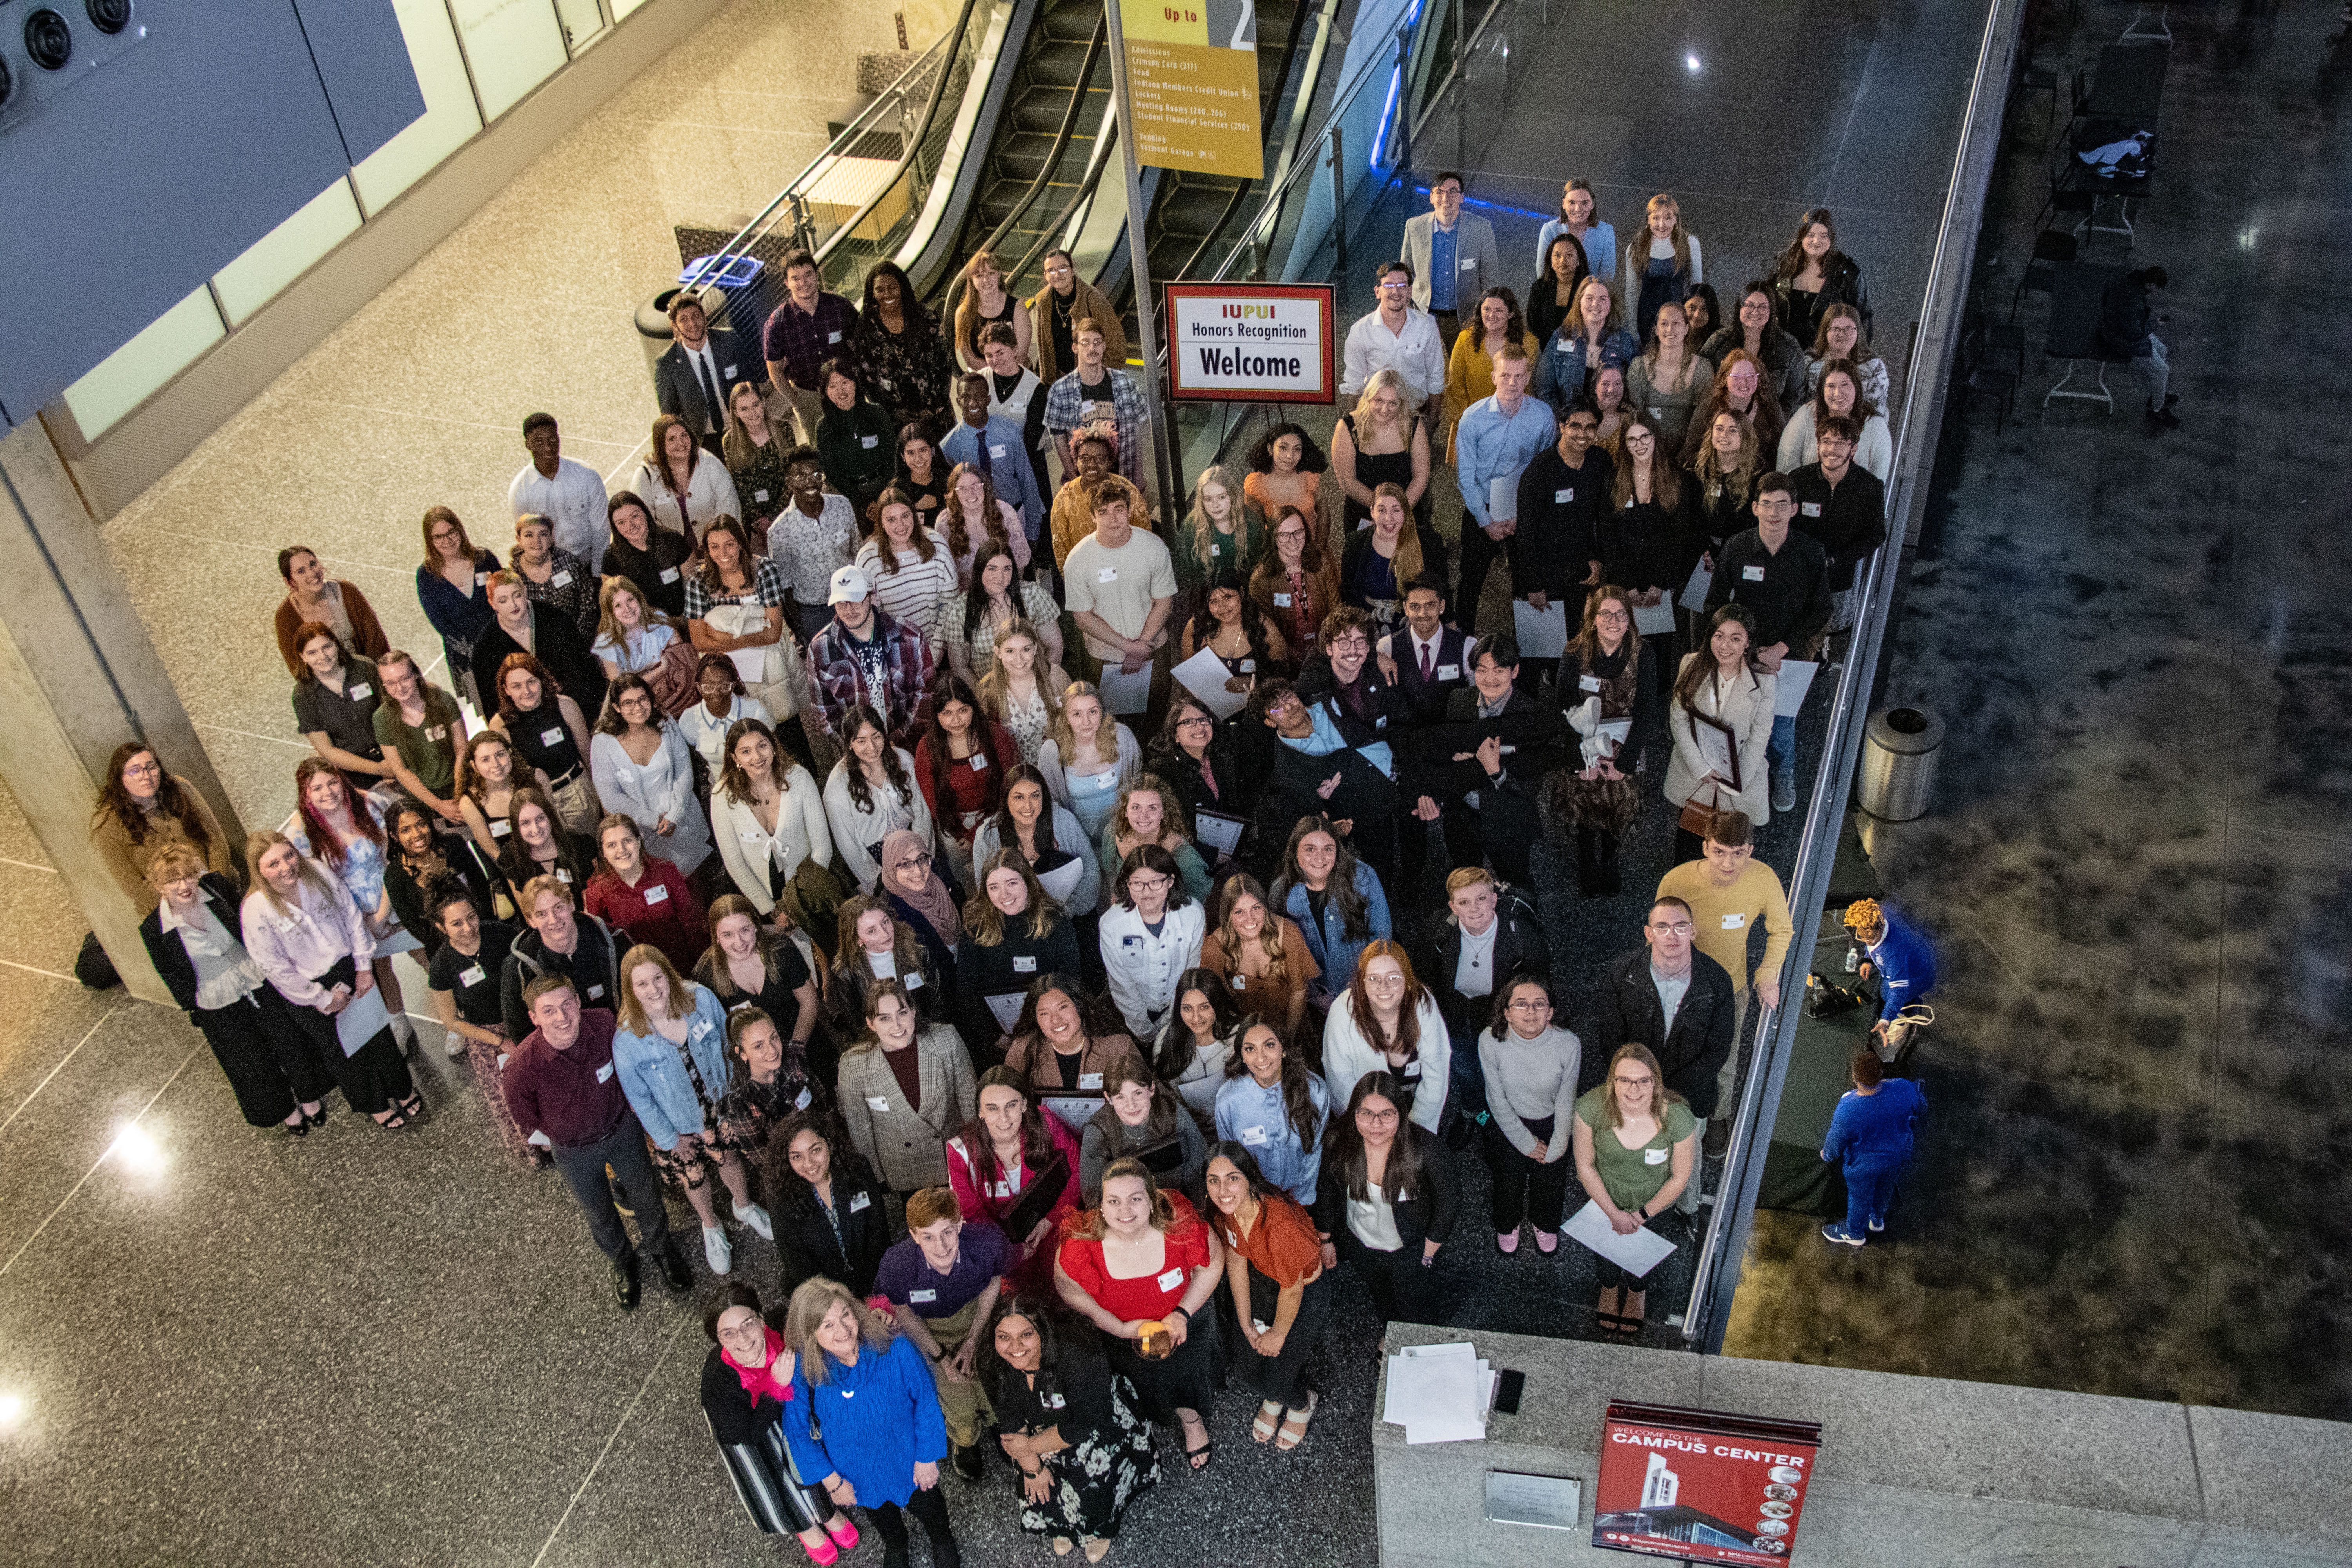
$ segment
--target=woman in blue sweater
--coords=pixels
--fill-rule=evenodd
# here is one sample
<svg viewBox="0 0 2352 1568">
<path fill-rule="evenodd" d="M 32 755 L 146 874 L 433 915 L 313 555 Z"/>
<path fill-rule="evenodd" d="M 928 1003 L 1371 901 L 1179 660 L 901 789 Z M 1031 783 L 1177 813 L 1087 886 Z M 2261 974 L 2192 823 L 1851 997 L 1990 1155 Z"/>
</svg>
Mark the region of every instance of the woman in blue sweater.
<svg viewBox="0 0 2352 1568">
<path fill-rule="evenodd" d="M 1927 1108 L 1924 1093 L 1915 1079 L 1885 1078 L 1885 1068 L 1873 1049 L 1857 1051 L 1851 1067 L 1854 1089 L 1843 1097 L 1835 1110 L 1822 1152 L 1823 1160 L 1841 1162 L 1849 1197 L 1846 1220 L 1825 1226 L 1822 1234 L 1832 1243 L 1859 1247 L 1865 1244 L 1865 1232 L 1882 1232 L 1894 1193 L 1913 1155 L 1917 1127 Z"/>
<path fill-rule="evenodd" d="M 1864 980 L 1878 979 L 1883 997 L 1881 1016 L 1873 1033 L 1883 1037 L 1905 1008 L 1923 1002 L 1937 980 L 1935 954 L 1924 937 L 1875 900 L 1863 899 L 1850 904 L 1842 920 L 1868 955 L 1859 973 Z"/>
<path fill-rule="evenodd" d="M 792 1295 L 782 1333 L 796 1359 L 793 1398 L 783 1407 L 784 1430 L 794 1465 L 801 1476 L 814 1478 L 837 1507 L 864 1506 L 886 1545 L 885 1568 L 906 1568 L 909 1536 L 901 1510 L 921 1521 L 929 1539 L 934 1568 L 960 1568 L 961 1555 L 940 1485 L 941 1463 L 950 1453 L 944 1417 L 928 1364 L 912 1342 L 835 1281 L 818 1277 L 803 1283 Z"/>
</svg>

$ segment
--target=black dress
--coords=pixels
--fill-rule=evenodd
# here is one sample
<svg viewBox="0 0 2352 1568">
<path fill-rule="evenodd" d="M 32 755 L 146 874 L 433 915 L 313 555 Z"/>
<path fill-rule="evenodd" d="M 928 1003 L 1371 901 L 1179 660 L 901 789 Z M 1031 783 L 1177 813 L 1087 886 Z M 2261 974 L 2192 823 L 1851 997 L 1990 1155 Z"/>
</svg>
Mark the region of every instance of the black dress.
<svg viewBox="0 0 2352 1568">
<path fill-rule="evenodd" d="M 1340 421 L 1350 431 L 1355 480 L 1369 491 L 1383 482 L 1392 482 L 1409 492 L 1414 475 L 1409 427 L 1407 447 L 1399 452 L 1373 454 L 1364 452 L 1351 414 L 1342 416 Z M 1370 508 L 1347 495 L 1343 486 L 1343 528 L 1351 537 L 1359 523 L 1370 520 Z M 1327 551 L 1345 548 L 1344 539 L 1327 542 Z M 1418 514 L 1425 510 L 1429 499 L 1425 491 L 1422 505 L 1415 510 Z M 1273 522 L 1269 520 L 1269 542 Z"/>
<path fill-rule="evenodd" d="M 1160 1479 L 1148 1424 L 1139 1413 L 1139 1396 L 1129 1377 L 1113 1372 L 1099 1349 L 1077 1330 L 1065 1329 L 1055 1364 L 1030 1374 L 1001 1364 L 991 1395 L 1000 1428 L 1029 1436 L 1052 1429 L 1068 1446 L 1044 1457 L 1040 1462 L 1055 1482 L 1045 1502 L 1032 1502 L 1015 1481 L 1022 1529 L 1035 1535 L 1083 1539 L 1116 1539 L 1121 1514 L 1133 1500 Z"/>
<path fill-rule="evenodd" d="M 583 715 L 592 717 L 601 711 L 607 684 L 600 663 L 575 626 L 560 612 L 533 600 L 530 604 L 536 657 L 551 674 L 562 695 L 571 696 Z M 472 668 L 479 690 L 494 710 L 498 703 L 496 677 L 499 665 L 512 653 L 527 651 L 494 618 L 473 646 Z"/>
<path fill-rule="evenodd" d="M 287 1002 L 264 980 L 240 1000 L 215 1009 L 198 1006 L 196 966 L 179 931 L 163 931 L 161 904 L 142 921 L 140 932 L 154 967 L 174 1001 L 204 1035 L 231 1087 L 245 1120 L 255 1128 L 283 1123 L 299 1103 L 318 1101 L 336 1082 L 313 1037 L 297 1026 Z M 228 936 L 243 941 L 241 903 L 232 884 L 218 873 L 206 872 L 198 879 L 202 901 Z"/>
</svg>

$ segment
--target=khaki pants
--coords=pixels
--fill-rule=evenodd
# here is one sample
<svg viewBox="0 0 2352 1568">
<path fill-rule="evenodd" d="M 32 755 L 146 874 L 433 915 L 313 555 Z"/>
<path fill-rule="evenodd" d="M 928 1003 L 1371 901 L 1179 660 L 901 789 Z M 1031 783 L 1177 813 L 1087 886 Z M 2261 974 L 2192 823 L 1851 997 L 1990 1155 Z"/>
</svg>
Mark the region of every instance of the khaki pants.
<svg viewBox="0 0 2352 1568">
<path fill-rule="evenodd" d="M 799 438 L 802 443 L 814 447 L 816 442 L 816 428 L 825 406 L 821 390 L 802 388 L 787 379 L 775 388 L 783 404 L 788 406 L 799 428 Z"/>
<path fill-rule="evenodd" d="M 934 1364 L 931 1370 L 950 1441 L 958 1447 L 971 1447 L 979 1440 L 982 1415 L 993 1419 L 992 1405 L 977 1377 L 977 1363 L 973 1380 L 962 1383 L 949 1378 L 940 1365 Z M 925 1320 L 925 1324 L 944 1356 L 952 1356 L 979 1329 L 976 1313 L 981 1300 L 977 1297 L 956 1312 L 943 1318 Z"/>
</svg>

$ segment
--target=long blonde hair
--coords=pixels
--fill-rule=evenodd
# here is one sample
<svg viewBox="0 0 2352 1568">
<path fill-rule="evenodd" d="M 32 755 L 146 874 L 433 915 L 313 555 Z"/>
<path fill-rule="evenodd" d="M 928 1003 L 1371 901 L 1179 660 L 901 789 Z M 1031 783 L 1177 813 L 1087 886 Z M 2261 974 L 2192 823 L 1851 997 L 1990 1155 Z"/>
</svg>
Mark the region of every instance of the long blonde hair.
<svg viewBox="0 0 2352 1568">
<path fill-rule="evenodd" d="M 673 1020 L 689 1016 L 695 1010 L 691 984 L 680 976 L 667 957 L 659 948 L 642 942 L 627 951 L 618 965 L 616 974 L 619 1018 L 622 1027 L 635 1035 L 649 1036 L 656 1032 L 655 1024 L 633 989 L 634 973 L 648 963 L 662 972 L 668 984 L 668 999 L 664 1017 Z"/>
<path fill-rule="evenodd" d="M 634 651 L 635 640 L 648 634 L 656 626 L 673 626 L 668 617 L 656 608 L 629 577 L 616 574 L 605 576 L 598 595 L 599 616 L 593 641 L 608 640 L 625 658 Z M 634 635 L 620 624 L 614 608 L 614 597 L 625 591 L 640 605 L 641 625 Z"/>
<path fill-rule="evenodd" d="M 1188 523 L 1192 545 L 1196 560 L 1204 566 L 1213 559 L 1214 525 L 1201 498 L 1203 490 L 1212 483 L 1218 485 L 1227 495 L 1229 509 L 1228 515 L 1235 540 L 1239 542 L 1245 531 L 1244 489 L 1227 467 L 1213 465 L 1201 471 L 1193 489 L 1194 500 Z"/>
<path fill-rule="evenodd" d="M 299 873 L 298 889 L 305 886 L 331 898 L 336 885 L 315 858 L 303 854 L 285 834 L 273 830 L 258 830 L 249 834 L 245 847 L 247 863 L 252 869 L 255 889 L 277 914 L 287 917 L 298 911 L 260 872 L 260 861 L 267 853 L 280 845 L 295 850 Z"/>
<path fill-rule="evenodd" d="M 1399 427 L 1401 436 L 1411 448 L 1412 399 L 1401 374 L 1392 368 L 1384 367 L 1370 374 L 1349 416 L 1358 429 L 1357 441 L 1361 444 L 1361 431 L 1372 424 L 1375 400 L 1383 390 L 1395 390 L 1400 400 Z"/>
<path fill-rule="evenodd" d="M 1281 918 L 1270 900 L 1264 887 L 1251 875 L 1244 871 L 1230 878 L 1219 890 L 1215 931 L 1228 966 L 1228 980 L 1240 973 L 1240 952 L 1243 941 L 1234 928 L 1233 917 L 1242 896 L 1255 898 L 1265 914 L 1258 939 L 1268 966 L 1263 978 L 1278 985 L 1287 985 L 1289 978 L 1286 946 L 1282 934 Z"/>
<path fill-rule="evenodd" d="M 1687 274 L 1689 270 L 1689 239 L 1680 217 L 1678 202 L 1671 194 L 1661 193 L 1653 196 L 1645 205 L 1645 220 L 1642 230 L 1648 237 L 1643 241 L 1638 254 L 1646 258 L 1654 237 L 1647 224 L 1647 216 L 1662 208 L 1673 214 L 1675 219 L 1670 239 L 1676 274 Z"/>
<path fill-rule="evenodd" d="M 814 1388 L 828 1383 L 834 1360 L 816 1341 L 816 1331 L 836 1304 L 847 1308 L 856 1324 L 863 1347 L 880 1352 L 898 1334 L 892 1321 L 856 1298 L 846 1287 L 827 1278 L 818 1277 L 804 1280 L 791 1295 L 781 1336 L 793 1352 L 802 1377 Z"/>
<path fill-rule="evenodd" d="M 999 656 L 1005 642 L 1015 636 L 1027 638 L 1033 647 L 1031 679 L 1045 708 L 1050 722 L 1058 721 L 1061 710 L 1060 697 L 1047 679 L 1044 646 L 1034 625 L 1024 617 L 1016 616 L 997 629 L 991 645 L 988 670 L 983 671 L 973 688 L 982 711 L 989 719 L 1000 724 L 1005 724 L 1010 677 Z"/>
<path fill-rule="evenodd" d="M 1074 680 L 1064 691 L 1055 711 L 1048 735 L 1066 768 L 1076 754 L 1076 739 L 1069 717 L 1069 705 L 1078 698 L 1092 698 L 1102 714 L 1096 737 L 1095 749 L 1099 761 L 1116 767 L 1119 760 L 1117 738 L 1119 722 L 1110 712 L 1097 686 L 1086 680 Z"/>
<path fill-rule="evenodd" d="M 987 891 L 987 880 L 1000 868 L 1014 871 L 1022 879 L 1027 893 L 1027 934 L 1032 941 L 1045 939 L 1061 907 L 1044 889 L 1027 858 L 1017 848 L 1003 847 L 992 853 L 975 877 L 979 888 L 964 903 L 963 918 L 967 938 L 981 946 L 992 947 L 1002 944 L 1006 935 L 1006 917 L 995 907 Z"/>
</svg>

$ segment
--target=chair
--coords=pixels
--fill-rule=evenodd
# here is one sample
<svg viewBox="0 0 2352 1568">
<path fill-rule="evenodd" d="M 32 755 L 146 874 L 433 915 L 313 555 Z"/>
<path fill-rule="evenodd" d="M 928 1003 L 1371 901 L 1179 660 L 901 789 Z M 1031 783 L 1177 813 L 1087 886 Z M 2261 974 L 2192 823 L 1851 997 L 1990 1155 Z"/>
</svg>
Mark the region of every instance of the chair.
<svg viewBox="0 0 2352 1568">
<path fill-rule="evenodd" d="M 2052 68 L 2025 65 L 2021 70 L 2011 95 L 2012 106 L 2031 93 L 2044 93 L 2049 97 L 2051 122 L 2054 127 L 2058 96 L 2059 73 Z"/>
<path fill-rule="evenodd" d="M 2121 42 L 2137 39 L 2160 39 L 2169 44 L 2173 39 L 2168 28 L 2168 5 L 2159 4 L 2152 7 L 2158 13 L 2151 25 L 2146 20 L 2146 14 L 2151 7 L 2145 4 L 2136 5 L 2134 20 L 2121 36 Z"/>
<path fill-rule="evenodd" d="M 2051 290 L 2057 267 L 2076 261 L 2079 247 L 2074 235 L 2053 229 L 2046 229 L 2037 236 L 2033 251 L 2012 294 L 2011 320 L 2014 321 L 2023 293 L 2030 291 L 2047 293 Z"/>
<path fill-rule="evenodd" d="M 1964 398 L 1982 395 L 1991 399 L 1996 408 L 1996 437 L 2004 431 L 2006 418 L 2012 409 L 2021 374 L 1989 363 L 1991 328 L 1981 321 L 1963 341 L 1959 363 L 1961 386 Z"/>
</svg>

